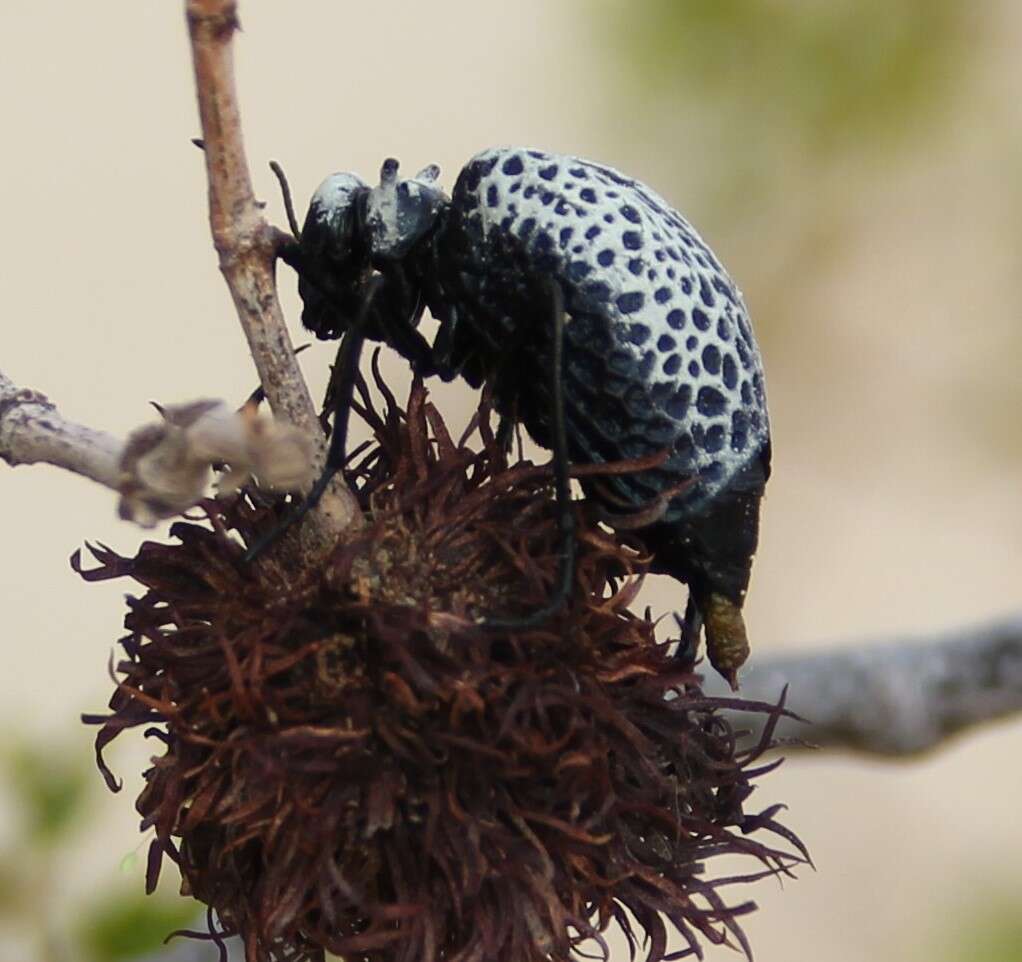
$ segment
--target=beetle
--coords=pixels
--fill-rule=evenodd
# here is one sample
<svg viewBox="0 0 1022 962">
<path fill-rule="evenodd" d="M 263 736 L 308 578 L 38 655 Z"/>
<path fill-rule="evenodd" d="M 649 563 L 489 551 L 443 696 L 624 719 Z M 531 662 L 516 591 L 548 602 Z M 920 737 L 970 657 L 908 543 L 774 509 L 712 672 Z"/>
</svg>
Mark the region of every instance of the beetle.
<svg viewBox="0 0 1022 962">
<path fill-rule="evenodd" d="M 540 445 L 553 449 L 556 486 L 566 532 L 563 587 L 535 620 L 545 618 L 561 603 L 574 574 L 567 462 L 609 462 L 670 452 L 659 466 L 609 478 L 589 495 L 638 511 L 660 501 L 654 520 L 638 532 L 652 554 L 651 571 L 672 575 L 690 587 L 681 641 L 691 649 L 703 628 L 711 661 L 732 683 L 748 649 L 742 610 L 758 539 L 760 503 L 770 471 L 770 435 L 761 359 L 741 293 L 697 231 L 652 189 L 600 163 L 538 150 L 504 146 L 481 151 L 462 168 L 450 197 L 440 188 L 435 164 L 401 180 L 397 160 L 385 160 L 375 188 L 351 172 L 332 174 L 314 192 L 298 241 L 281 255 L 298 272 L 303 325 L 323 340 L 347 336 L 340 366 L 352 376 L 362 338 L 387 342 L 425 376 L 462 377 L 475 388 L 489 381 L 499 414 L 520 422 Z M 432 344 L 416 328 L 426 307 L 440 324 Z M 328 473 L 343 461 L 343 421 L 335 430 Z M 313 504 L 325 485 L 326 474 L 307 501 Z"/>
</svg>

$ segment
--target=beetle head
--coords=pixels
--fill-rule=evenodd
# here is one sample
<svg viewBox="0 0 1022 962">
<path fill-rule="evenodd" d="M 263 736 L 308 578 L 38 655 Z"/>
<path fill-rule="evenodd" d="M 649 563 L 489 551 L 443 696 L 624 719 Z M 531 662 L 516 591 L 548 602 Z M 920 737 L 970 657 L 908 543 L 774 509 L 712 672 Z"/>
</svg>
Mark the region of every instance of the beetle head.
<svg viewBox="0 0 1022 962">
<path fill-rule="evenodd" d="M 363 230 L 365 202 L 369 193 L 369 185 L 352 173 L 335 173 L 325 179 L 313 194 L 302 230 L 296 257 L 291 262 L 299 274 L 299 292 L 303 302 L 302 324 L 321 338 L 335 338 L 344 333 L 358 308 L 362 291 L 371 273 L 371 261 Z"/>
<path fill-rule="evenodd" d="M 450 201 L 436 183 L 440 169 L 435 165 L 427 166 L 412 178 L 398 180 L 398 160 L 389 157 L 382 165 L 379 185 L 370 191 L 366 203 L 365 227 L 368 244 L 374 261 L 393 261 L 402 259 L 420 239 L 428 234 L 435 224 L 439 213 Z"/>
<path fill-rule="evenodd" d="M 306 259 L 329 262 L 334 266 L 349 264 L 352 260 L 367 257 L 361 235 L 362 213 L 369 190 L 368 185 L 354 173 L 334 173 L 323 181 L 312 196 L 302 231 L 301 243 Z"/>
</svg>

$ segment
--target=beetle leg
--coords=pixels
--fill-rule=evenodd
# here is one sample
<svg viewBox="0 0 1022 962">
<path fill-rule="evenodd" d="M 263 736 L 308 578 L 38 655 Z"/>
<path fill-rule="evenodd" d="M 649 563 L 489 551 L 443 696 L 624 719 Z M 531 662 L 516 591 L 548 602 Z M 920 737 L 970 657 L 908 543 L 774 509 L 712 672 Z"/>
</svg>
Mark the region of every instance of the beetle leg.
<svg viewBox="0 0 1022 962">
<path fill-rule="evenodd" d="M 552 461 L 554 472 L 554 484 L 558 515 L 558 526 L 562 541 L 561 561 L 558 582 L 544 606 L 521 618 L 505 619 L 485 619 L 481 624 L 485 629 L 504 630 L 519 630 L 540 626 L 563 608 L 574 584 L 576 556 L 576 526 L 571 504 L 570 487 L 570 464 L 567 439 L 563 382 L 564 303 L 561 289 L 554 279 L 547 279 L 546 287 L 550 297 L 553 324 L 549 374 L 550 382 Z"/>
<path fill-rule="evenodd" d="M 703 615 L 695 599 L 694 593 L 690 587 L 684 618 L 680 619 L 675 615 L 675 619 L 681 631 L 679 642 L 675 657 L 680 660 L 694 662 L 698 654 L 700 636 L 703 626 Z"/>
<path fill-rule="evenodd" d="M 251 562 L 268 547 L 277 541 L 286 530 L 306 516 L 318 504 L 331 481 L 343 467 L 346 460 L 346 442 L 352 396 L 365 335 L 366 320 L 373 300 L 383 284 L 383 277 L 378 275 L 369 282 L 357 317 L 342 337 L 327 394 L 332 394 L 334 419 L 330 442 L 323 471 L 303 501 L 271 531 L 250 546 L 244 557 L 245 562 Z"/>
<path fill-rule="evenodd" d="M 460 325 L 457 308 L 451 304 L 448 309 L 447 316 L 441 320 L 432 347 L 432 351 L 436 367 L 442 378 L 446 381 L 452 380 L 460 372 L 452 367 L 452 362 L 454 350 L 454 341 Z"/>
<path fill-rule="evenodd" d="M 433 349 L 427 340 L 418 330 L 418 324 L 425 306 L 421 291 L 414 289 L 409 283 L 406 275 L 399 267 L 376 276 L 384 283 L 384 292 L 378 308 L 374 310 L 373 323 L 384 341 L 411 364 L 416 373 L 424 377 L 431 376 L 436 373 Z"/>
</svg>

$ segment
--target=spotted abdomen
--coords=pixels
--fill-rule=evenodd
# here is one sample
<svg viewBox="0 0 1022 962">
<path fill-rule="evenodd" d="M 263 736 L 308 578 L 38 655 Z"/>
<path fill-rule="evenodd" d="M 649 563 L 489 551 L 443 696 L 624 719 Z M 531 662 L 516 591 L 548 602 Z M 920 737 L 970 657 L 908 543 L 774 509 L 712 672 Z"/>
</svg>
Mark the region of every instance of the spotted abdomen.
<svg viewBox="0 0 1022 962">
<path fill-rule="evenodd" d="M 513 277 L 552 275 L 566 293 L 565 382 L 569 441 L 574 459 L 599 462 L 645 455 L 670 447 L 672 455 L 662 468 L 616 479 L 617 495 L 637 507 L 687 476 L 696 480 L 686 493 L 672 501 L 665 522 L 692 515 L 735 484 L 747 486 L 751 464 L 761 489 L 768 466 L 769 433 L 761 361 L 740 292 L 692 226 L 652 190 L 610 168 L 573 157 L 519 148 L 497 148 L 480 153 L 465 166 L 455 187 L 452 206 L 464 247 L 480 257 L 489 286 L 476 294 L 507 314 L 508 294 L 494 279 L 512 247 L 524 263 L 509 274 Z M 541 389 L 521 392 L 525 425 L 543 440 L 547 410 Z M 530 337 L 537 364 L 543 357 L 542 339 Z M 532 372 L 533 384 L 543 384 L 541 372 Z M 484 308 L 475 312 L 476 320 L 489 316 Z"/>
</svg>

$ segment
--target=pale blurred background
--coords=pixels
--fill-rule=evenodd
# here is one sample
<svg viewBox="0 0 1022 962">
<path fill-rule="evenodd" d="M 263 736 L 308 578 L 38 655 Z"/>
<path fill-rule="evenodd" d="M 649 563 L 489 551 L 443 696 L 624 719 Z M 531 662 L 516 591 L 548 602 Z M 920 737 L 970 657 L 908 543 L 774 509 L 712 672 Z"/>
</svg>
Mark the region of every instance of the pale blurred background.
<svg viewBox="0 0 1022 962">
<path fill-rule="evenodd" d="M 438 0 L 381 5 L 333 0 L 242 0 L 237 62 L 247 141 L 258 189 L 278 223 L 284 219 L 266 160 L 282 161 L 301 202 L 328 171 L 350 168 L 371 179 L 387 154 L 414 168 L 439 161 L 449 187 L 467 157 L 488 144 L 528 144 L 600 159 L 651 183 L 697 224 L 745 291 L 766 357 L 776 456 L 748 614 L 758 657 L 947 628 L 1019 608 L 1022 570 L 1022 385 L 1018 365 L 1022 349 L 1022 6 L 1010 0 L 824 0 Z M 240 400 L 255 386 L 252 368 L 208 239 L 202 157 L 188 140 L 199 133 L 181 4 L 167 0 L 107 0 L 101 3 L 0 3 L 0 210 L 1 368 L 18 383 L 46 391 L 69 417 L 122 434 L 150 417 L 146 403 L 211 395 Z M 132 805 L 147 750 L 130 735 L 109 754 L 127 788 L 111 797 L 91 767 L 92 735 L 77 716 L 104 708 L 110 692 L 105 663 L 121 628 L 123 584 L 84 585 L 68 568 L 67 556 L 88 537 L 132 553 L 141 532 L 115 520 L 113 495 L 52 468 L 0 469 L 0 630 L 5 656 L 0 713 L 0 962 L 105 962 L 128 957 L 194 913 L 165 886 L 161 899 L 141 900 L 144 853 Z M 762 803 L 781 799 L 819 866 L 782 890 L 766 882 L 747 892 L 762 906 L 745 924 L 760 962 L 1022 960 L 1022 721 L 968 735 L 930 758 L 894 764 L 843 756 L 796 757 L 763 783 Z M 320 345 L 302 357 L 318 393 L 332 352 Z M 469 396 L 460 387 L 437 392 L 451 420 L 464 419 Z M 658 611 L 678 605 L 677 589 L 662 581 L 649 594 Z M 282 269 L 284 307 L 297 320 L 294 278 Z M 709 960 L 736 957 L 710 948 Z"/>
</svg>

